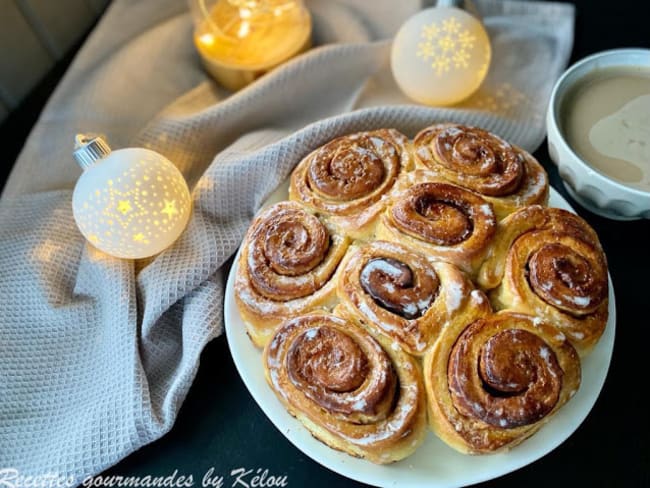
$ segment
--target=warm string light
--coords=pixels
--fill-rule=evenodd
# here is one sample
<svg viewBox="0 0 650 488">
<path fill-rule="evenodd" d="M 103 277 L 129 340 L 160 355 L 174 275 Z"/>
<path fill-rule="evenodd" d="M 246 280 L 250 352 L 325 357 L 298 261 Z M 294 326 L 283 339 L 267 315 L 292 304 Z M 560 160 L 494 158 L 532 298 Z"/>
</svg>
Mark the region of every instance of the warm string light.
<svg viewBox="0 0 650 488">
<path fill-rule="evenodd" d="M 98 151 L 94 139 L 83 144 L 74 154 L 84 169 L 75 187 L 73 198 L 73 213 L 79 229 L 89 242 L 99 249 L 113 256 L 132 259 L 149 257 L 162 251 L 174 242 L 185 228 L 191 211 L 191 202 L 189 190 L 183 176 L 171 162 L 158 153 L 142 148 L 127 148 L 111 152 L 102 139 Z"/>
<path fill-rule="evenodd" d="M 412 17 L 401 27 L 394 40 L 391 57 L 391 64 L 394 78 L 404 93 L 417 102 L 432 105 L 449 105 L 460 102 L 476 91 L 487 75 L 491 58 L 491 48 L 488 36 L 481 22 L 475 17 L 464 11 L 454 7 L 438 7 L 425 10 Z"/>
<path fill-rule="evenodd" d="M 219 0 L 212 5 L 206 5 L 206 0 L 191 0 L 196 25 L 194 35 L 195 44 L 208 71 L 227 88 L 237 89 L 252 81 L 260 75 L 309 47 L 311 31 L 311 17 L 300 0 Z"/>
</svg>

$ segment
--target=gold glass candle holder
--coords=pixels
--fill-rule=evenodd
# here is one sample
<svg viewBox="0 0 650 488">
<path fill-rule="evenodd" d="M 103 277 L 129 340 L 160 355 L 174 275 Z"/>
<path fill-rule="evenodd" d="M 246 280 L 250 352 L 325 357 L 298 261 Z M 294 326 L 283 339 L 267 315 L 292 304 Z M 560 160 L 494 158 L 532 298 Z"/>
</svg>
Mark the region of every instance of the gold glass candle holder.
<svg viewBox="0 0 650 488">
<path fill-rule="evenodd" d="M 311 46 L 311 16 L 301 0 L 189 0 L 195 24 L 194 41 L 206 69 L 215 79 L 225 87 L 232 90 L 240 89 L 263 74 Z"/>
</svg>

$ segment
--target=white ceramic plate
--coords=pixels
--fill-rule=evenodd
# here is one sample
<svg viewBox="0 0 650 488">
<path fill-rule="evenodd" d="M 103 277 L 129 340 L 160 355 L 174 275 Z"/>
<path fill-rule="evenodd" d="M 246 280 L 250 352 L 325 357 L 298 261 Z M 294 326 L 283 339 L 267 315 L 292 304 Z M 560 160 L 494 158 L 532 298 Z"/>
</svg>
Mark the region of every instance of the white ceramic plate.
<svg viewBox="0 0 650 488">
<path fill-rule="evenodd" d="M 612 354 L 615 332 L 615 305 L 611 277 L 609 284 L 609 320 L 603 336 L 592 352 L 582 363 L 582 384 L 577 394 L 536 434 L 508 452 L 494 455 L 472 456 L 460 454 L 446 445 L 430 431 L 423 445 L 411 456 L 394 464 L 380 466 L 331 449 L 314 438 L 301 423 L 287 412 L 266 382 L 263 371 L 261 350 L 256 349 L 248 337 L 234 299 L 234 279 L 239 255 L 238 253 L 227 282 L 225 301 L 225 324 L 228 343 L 236 366 L 240 375 L 253 397 L 270 420 L 296 447 L 316 461 L 339 474 L 364 483 L 382 487 L 459 487 L 495 478 L 520 468 L 542 457 L 566 440 L 584 420 L 594 404 L 604 383 Z M 555 190 L 551 189 L 550 206 L 558 207 L 573 211 L 571 207 Z M 268 201 L 267 205 L 288 198 L 286 185 L 277 190 Z"/>
</svg>

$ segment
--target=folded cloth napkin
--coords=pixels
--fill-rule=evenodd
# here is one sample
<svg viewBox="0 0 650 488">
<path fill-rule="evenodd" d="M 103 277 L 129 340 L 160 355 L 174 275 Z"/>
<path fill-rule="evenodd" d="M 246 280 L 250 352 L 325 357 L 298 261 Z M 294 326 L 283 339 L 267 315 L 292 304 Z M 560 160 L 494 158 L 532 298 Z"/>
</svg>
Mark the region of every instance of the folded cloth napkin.
<svg viewBox="0 0 650 488">
<path fill-rule="evenodd" d="M 532 152 L 544 139 L 543 116 L 553 82 L 567 63 L 573 39 L 573 8 L 564 4 L 489 0 L 476 0 L 493 42 L 493 64 L 483 88 L 461 106 L 442 110 L 412 104 L 399 93 L 391 78 L 389 64 L 390 39 L 401 23 L 422 6 L 416 1 L 314 0 L 306 3 L 314 15 L 316 47 L 234 95 L 224 92 L 204 74 L 191 42 L 192 24 L 185 3 L 177 0 L 115 0 L 52 97 L 29 138 L 9 180 L 0 205 L 0 468 L 14 468 L 22 475 L 54 474 L 78 480 L 99 472 L 170 430 L 197 370 L 200 354 L 206 343 L 223 332 L 224 265 L 237 248 L 255 211 L 302 157 L 331 138 L 348 132 L 393 126 L 409 135 L 432 123 L 446 120 L 485 127 Z M 75 132 L 105 132 L 114 148 L 135 144 L 156 149 L 176 163 L 193 187 L 194 211 L 187 230 L 171 248 L 144 264 L 107 257 L 86 244 L 71 218 L 71 190 L 80 171 L 70 157 Z"/>
</svg>

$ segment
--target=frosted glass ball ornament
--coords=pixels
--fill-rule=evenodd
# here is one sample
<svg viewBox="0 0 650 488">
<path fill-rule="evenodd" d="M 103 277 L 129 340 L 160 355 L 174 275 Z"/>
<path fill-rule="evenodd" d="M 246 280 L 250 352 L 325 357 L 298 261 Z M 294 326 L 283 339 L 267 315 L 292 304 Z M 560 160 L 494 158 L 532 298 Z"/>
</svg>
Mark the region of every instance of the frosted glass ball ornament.
<svg viewBox="0 0 650 488">
<path fill-rule="evenodd" d="M 456 7 L 435 7 L 421 11 L 406 21 L 397 33 L 393 42 L 391 54 L 391 67 L 394 78 L 405 95 L 417 102 L 435 106 L 443 106 L 455 104 L 465 99 L 477 90 L 487 75 L 491 59 L 491 47 L 488 35 L 481 21 L 472 15 Z"/>
<path fill-rule="evenodd" d="M 77 136 L 77 148 L 74 155 L 84 171 L 78 180 L 73 193 L 73 216 L 82 234 L 93 246 L 110 255 L 121 258 L 134 259 L 146 258 L 159 253 L 171 245 L 185 229 L 191 213 L 191 197 L 186 181 L 174 164 L 160 154 L 144 148 L 128 148 L 112 151 L 103 139 Z"/>
</svg>

